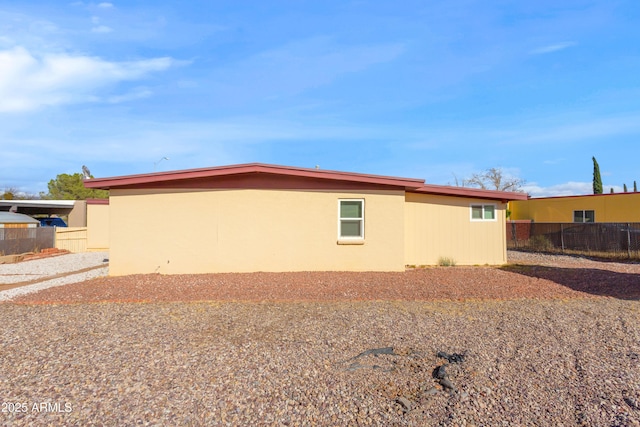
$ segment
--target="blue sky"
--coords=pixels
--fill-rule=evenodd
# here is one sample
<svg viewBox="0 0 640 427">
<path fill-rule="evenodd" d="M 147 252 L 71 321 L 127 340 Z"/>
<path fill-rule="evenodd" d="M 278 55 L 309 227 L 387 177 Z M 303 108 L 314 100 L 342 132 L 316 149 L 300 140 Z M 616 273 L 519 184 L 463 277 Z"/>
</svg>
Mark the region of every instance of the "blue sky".
<svg viewBox="0 0 640 427">
<path fill-rule="evenodd" d="M 592 155 L 599 161 L 605 192 L 640 180 L 640 7 L 638 0 L 546 0 L 348 1 L 194 1 L 180 2 L 131 0 L 126 2 L 42 1 L 0 3 L 0 189 L 10 187 L 32 193 L 46 191 L 48 181 L 61 173 L 77 173 L 86 164 L 94 176 L 101 177 L 252 162 L 259 162 L 419 178 L 433 184 L 451 184 L 493 166 L 527 181 L 524 188 L 533 196 L 591 193 Z"/>
</svg>

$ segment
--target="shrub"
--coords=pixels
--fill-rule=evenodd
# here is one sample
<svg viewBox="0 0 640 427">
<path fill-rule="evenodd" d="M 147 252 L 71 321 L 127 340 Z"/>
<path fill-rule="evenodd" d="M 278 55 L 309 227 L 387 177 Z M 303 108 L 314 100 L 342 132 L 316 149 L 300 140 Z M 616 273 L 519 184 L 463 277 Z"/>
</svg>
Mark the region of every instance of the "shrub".
<svg viewBox="0 0 640 427">
<path fill-rule="evenodd" d="M 550 240 L 545 236 L 541 235 L 537 235 L 532 237 L 529 241 L 530 248 L 534 250 L 543 252 L 548 251 L 552 251 L 554 248 L 554 246 Z"/>
<path fill-rule="evenodd" d="M 438 260 L 438 266 L 450 267 L 451 266 L 452 267 L 456 265 L 456 261 L 452 258 L 448 257 L 440 257 Z"/>
</svg>

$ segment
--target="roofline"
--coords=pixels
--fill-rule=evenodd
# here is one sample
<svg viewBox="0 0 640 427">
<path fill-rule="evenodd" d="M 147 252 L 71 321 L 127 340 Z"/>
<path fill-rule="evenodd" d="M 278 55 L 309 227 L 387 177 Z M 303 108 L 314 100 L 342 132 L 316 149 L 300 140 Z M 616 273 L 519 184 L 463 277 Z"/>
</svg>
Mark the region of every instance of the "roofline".
<svg viewBox="0 0 640 427">
<path fill-rule="evenodd" d="M 108 189 L 116 187 L 121 187 L 180 180 L 206 178 L 252 173 L 262 173 L 311 178 L 383 185 L 412 189 L 424 186 L 424 180 L 419 179 L 376 175 L 296 167 L 257 163 L 244 164 L 161 172 L 111 177 L 86 179 L 84 183 L 85 187 L 90 188 Z"/>
<path fill-rule="evenodd" d="M 587 197 L 591 197 L 614 196 L 631 195 L 636 194 L 637 196 L 640 192 L 636 192 L 630 191 L 631 192 L 615 193 L 607 193 L 595 194 L 575 195 L 559 196 L 537 197 L 532 197 L 528 200 L 534 200 L 555 199 L 572 198 Z"/>
<path fill-rule="evenodd" d="M 464 187 L 446 186 L 425 184 L 420 188 L 409 190 L 411 192 L 426 194 L 444 195 L 451 196 L 475 198 L 499 200 L 506 202 L 512 200 L 527 200 L 529 196 L 525 193 L 491 190 Z"/>
<path fill-rule="evenodd" d="M 86 199 L 86 204 L 89 205 L 109 205 L 109 198 L 103 199 L 89 198 L 91 199 Z"/>
<path fill-rule="evenodd" d="M 2 211 L 1 210 L 0 215 L 1 224 L 39 224 L 40 221 L 29 216 L 25 214 Z"/>
<path fill-rule="evenodd" d="M 524 193 L 477 189 L 466 187 L 458 187 L 426 184 L 423 179 L 408 178 L 338 171 L 286 166 L 260 163 L 249 163 L 232 165 L 182 170 L 90 179 L 84 180 L 85 187 L 90 188 L 108 189 L 134 186 L 144 184 L 160 183 L 179 180 L 198 179 L 254 173 L 259 173 L 310 178 L 379 185 L 401 188 L 406 191 L 418 193 L 487 199 L 506 201 L 513 200 L 525 200 L 529 197 Z"/>
</svg>

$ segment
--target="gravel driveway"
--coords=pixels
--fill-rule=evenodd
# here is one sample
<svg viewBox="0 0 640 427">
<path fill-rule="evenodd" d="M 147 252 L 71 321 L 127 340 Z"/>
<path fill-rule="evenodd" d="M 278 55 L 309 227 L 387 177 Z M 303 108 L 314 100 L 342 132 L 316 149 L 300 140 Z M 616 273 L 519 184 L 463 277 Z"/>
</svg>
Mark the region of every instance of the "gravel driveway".
<svg viewBox="0 0 640 427">
<path fill-rule="evenodd" d="M 395 274 L 296 274 L 279 277 L 266 274 L 187 276 L 135 276 L 127 278 L 96 278 L 79 285 L 66 285 L 19 297 L 0 305 L 2 328 L 0 334 L 0 424 L 13 425 L 427 425 L 640 426 L 640 321 L 638 265 L 599 263 L 576 258 L 531 258 L 523 254 L 517 265 L 502 269 L 483 267 L 434 268 Z M 324 301 L 314 288 L 330 293 Z M 490 291 L 473 294 L 473 289 L 484 287 Z"/>
</svg>

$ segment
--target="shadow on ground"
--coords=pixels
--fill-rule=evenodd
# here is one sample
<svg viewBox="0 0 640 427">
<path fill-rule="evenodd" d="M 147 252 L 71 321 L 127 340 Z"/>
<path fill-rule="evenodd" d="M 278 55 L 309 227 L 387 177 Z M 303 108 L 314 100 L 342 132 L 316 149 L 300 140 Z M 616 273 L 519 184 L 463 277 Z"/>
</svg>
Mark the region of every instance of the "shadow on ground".
<svg viewBox="0 0 640 427">
<path fill-rule="evenodd" d="M 547 280 L 569 288 L 573 290 L 599 296 L 607 296 L 625 300 L 640 300 L 640 274 L 616 272 L 608 270 L 581 268 L 567 268 L 532 265 L 513 264 L 502 267 L 502 270 L 530 277 Z"/>
</svg>

